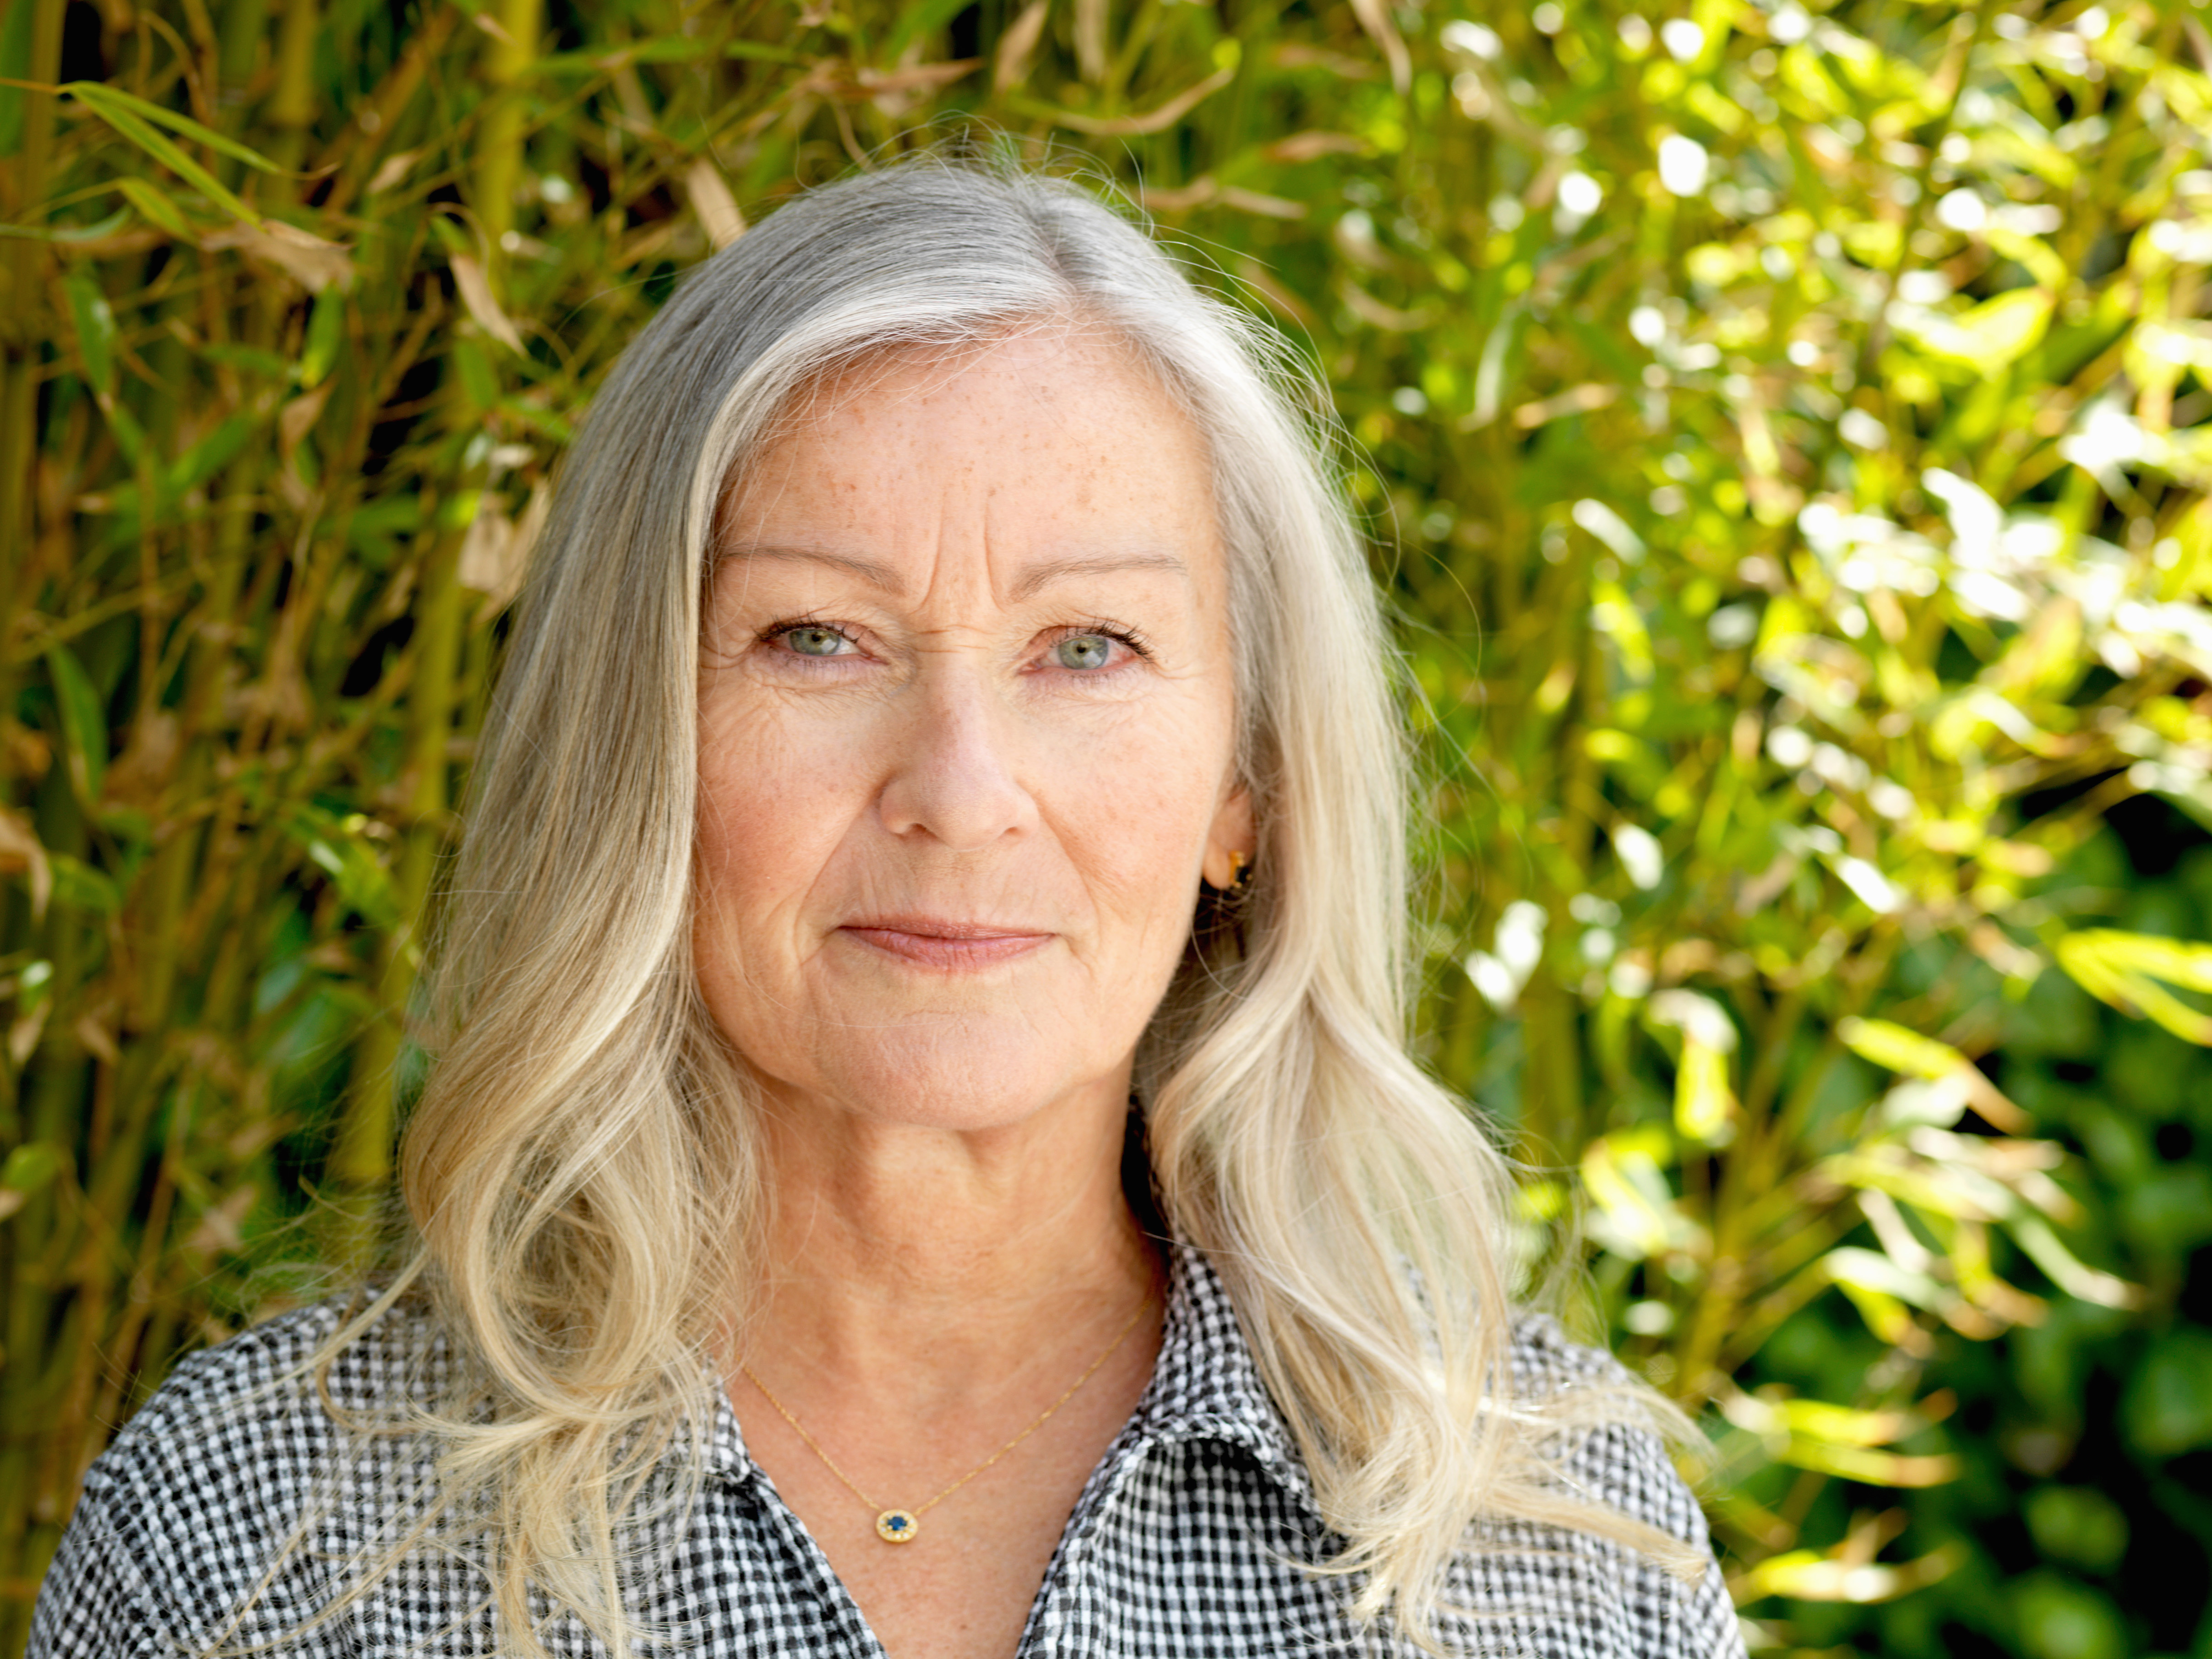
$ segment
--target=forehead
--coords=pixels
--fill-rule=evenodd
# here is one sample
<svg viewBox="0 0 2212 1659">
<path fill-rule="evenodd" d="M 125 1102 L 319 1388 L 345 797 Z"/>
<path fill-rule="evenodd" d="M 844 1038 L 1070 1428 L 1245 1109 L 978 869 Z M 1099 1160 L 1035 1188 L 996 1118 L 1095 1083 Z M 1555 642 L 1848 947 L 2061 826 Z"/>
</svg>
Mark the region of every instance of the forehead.
<svg viewBox="0 0 2212 1659">
<path fill-rule="evenodd" d="M 974 530 L 994 544 L 1061 543 L 1064 557 L 1091 545 L 1118 555 L 1145 547 L 1188 558 L 1216 543 L 1210 459 L 1197 425 L 1146 362 L 1109 331 L 1076 324 L 1054 324 L 959 349 L 886 353 L 819 379 L 795 397 L 740 470 L 725 507 L 726 550 L 738 554 L 803 526 L 812 535 L 900 545 Z"/>
<path fill-rule="evenodd" d="M 769 441 L 788 441 L 825 425 L 922 414 L 994 395 L 1010 414 L 1018 411 L 1035 420 L 1084 410 L 1104 395 L 1128 413 L 1142 410 L 1153 417 L 1146 422 L 1200 447 L 1197 431 L 1152 362 L 1118 329 L 1079 315 L 1042 319 L 957 344 L 890 344 L 860 355 L 810 380 L 785 404 L 769 434 Z"/>
</svg>

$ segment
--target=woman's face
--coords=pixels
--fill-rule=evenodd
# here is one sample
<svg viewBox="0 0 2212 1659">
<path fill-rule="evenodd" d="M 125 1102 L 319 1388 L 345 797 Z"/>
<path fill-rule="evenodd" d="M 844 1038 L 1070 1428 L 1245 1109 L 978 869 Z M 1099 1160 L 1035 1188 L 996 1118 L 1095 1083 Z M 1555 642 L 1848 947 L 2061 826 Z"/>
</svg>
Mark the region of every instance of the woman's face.
<svg viewBox="0 0 2212 1659">
<path fill-rule="evenodd" d="M 756 458 L 726 512 L 723 556 L 711 586 L 702 682 L 696 971 L 708 1006 L 729 1040 L 774 1094 L 889 1123 L 984 1130 L 1082 1099 L 1119 1111 L 1134 1048 L 1185 949 L 1201 875 L 1224 885 L 1252 831 L 1232 771 L 1235 717 L 1226 573 L 1202 441 L 1150 374 L 1111 342 L 1051 329 L 954 359 L 908 359 L 830 383 Z"/>
</svg>

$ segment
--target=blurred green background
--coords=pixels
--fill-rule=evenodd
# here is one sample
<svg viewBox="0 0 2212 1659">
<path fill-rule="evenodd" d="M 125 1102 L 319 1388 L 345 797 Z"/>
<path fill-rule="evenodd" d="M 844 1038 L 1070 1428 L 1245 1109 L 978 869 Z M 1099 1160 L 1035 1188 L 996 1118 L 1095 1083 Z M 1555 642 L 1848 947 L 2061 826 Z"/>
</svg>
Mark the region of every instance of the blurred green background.
<svg viewBox="0 0 2212 1659">
<path fill-rule="evenodd" d="M 599 377 L 682 273 L 795 189 L 981 124 L 1019 153 L 1114 181 L 1155 216 L 1209 286 L 1272 317 L 1326 373 L 1408 661 L 1407 708 L 1425 744 L 1423 1051 L 1533 1166 L 1522 1216 L 1531 1272 L 1565 1266 L 1571 1316 L 1701 1417 L 1711 1447 L 1696 1462 L 1755 1651 L 2071 1659 L 2212 1653 L 2212 36 L 2187 2 L 1960 7 L 1946 0 L 1562 0 L 1482 13 L 1437 0 L 4 0 L 0 14 L 0 1650 L 11 1651 L 86 1463 L 175 1358 L 343 1274 L 388 1170 L 415 939 L 552 469 Z"/>
</svg>

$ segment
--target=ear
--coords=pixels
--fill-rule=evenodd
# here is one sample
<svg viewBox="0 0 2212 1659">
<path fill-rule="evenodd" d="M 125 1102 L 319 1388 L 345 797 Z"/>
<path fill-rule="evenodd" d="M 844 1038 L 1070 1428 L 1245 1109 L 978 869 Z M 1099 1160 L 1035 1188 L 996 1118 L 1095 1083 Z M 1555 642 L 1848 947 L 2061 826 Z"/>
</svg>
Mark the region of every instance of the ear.
<svg viewBox="0 0 2212 1659">
<path fill-rule="evenodd" d="M 1218 811 L 1210 830 L 1202 866 L 1202 876 L 1209 885 L 1225 891 L 1235 884 L 1237 866 L 1231 855 L 1238 855 L 1249 865 L 1256 848 L 1256 836 L 1249 792 L 1241 786 L 1232 789 Z"/>
</svg>

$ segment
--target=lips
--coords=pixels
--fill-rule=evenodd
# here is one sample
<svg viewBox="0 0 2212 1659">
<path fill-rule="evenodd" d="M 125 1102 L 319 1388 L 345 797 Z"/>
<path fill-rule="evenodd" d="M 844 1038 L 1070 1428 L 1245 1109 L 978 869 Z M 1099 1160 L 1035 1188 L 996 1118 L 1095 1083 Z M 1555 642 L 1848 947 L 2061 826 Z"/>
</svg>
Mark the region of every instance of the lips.
<svg viewBox="0 0 2212 1659">
<path fill-rule="evenodd" d="M 976 969 L 1000 965 L 1038 950 L 1051 940 L 1054 934 L 1003 925 L 923 916 L 876 917 L 844 925 L 838 931 L 859 944 L 917 965 L 942 969 Z"/>
</svg>

